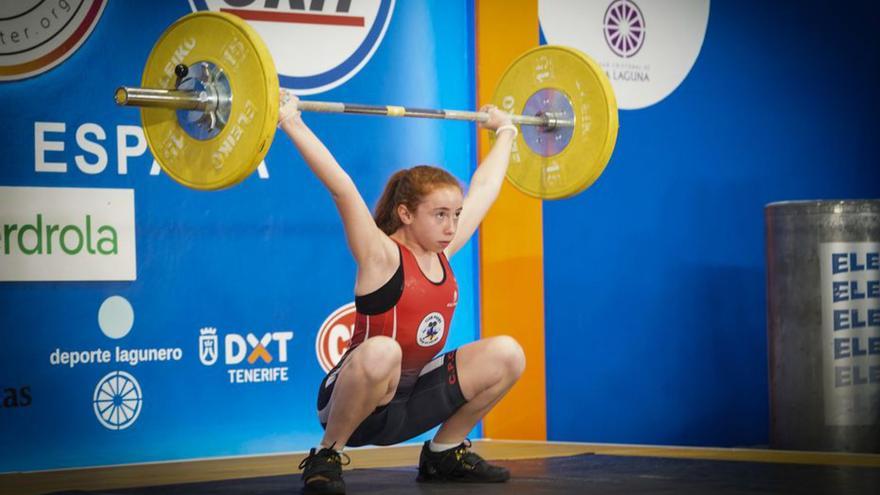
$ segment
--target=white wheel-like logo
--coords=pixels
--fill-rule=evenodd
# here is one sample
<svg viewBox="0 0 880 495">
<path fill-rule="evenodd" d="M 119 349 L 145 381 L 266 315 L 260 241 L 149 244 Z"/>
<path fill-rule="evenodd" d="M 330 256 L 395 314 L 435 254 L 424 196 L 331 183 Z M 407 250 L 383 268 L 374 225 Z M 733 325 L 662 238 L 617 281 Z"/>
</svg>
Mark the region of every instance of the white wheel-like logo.
<svg viewBox="0 0 880 495">
<path fill-rule="evenodd" d="M 135 422 L 141 410 L 143 398 L 140 386 L 136 379 L 131 374 L 121 371 L 114 371 L 103 377 L 96 386 L 93 398 L 94 411 L 99 422 L 105 427 L 112 430 L 120 430 L 128 428 Z"/>
</svg>

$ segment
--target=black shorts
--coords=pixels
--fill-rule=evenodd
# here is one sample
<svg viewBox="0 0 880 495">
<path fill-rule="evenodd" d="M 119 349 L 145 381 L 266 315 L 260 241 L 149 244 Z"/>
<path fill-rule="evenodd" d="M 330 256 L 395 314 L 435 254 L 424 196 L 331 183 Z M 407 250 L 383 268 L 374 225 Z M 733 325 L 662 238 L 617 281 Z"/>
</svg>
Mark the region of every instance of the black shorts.
<svg viewBox="0 0 880 495">
<path fill-rule="evenodd" d="M 399 390 L 387 405 L 379 407 L 358 426 L 345 445 L 353 447 L 368 445 L 393 445 L 417 436 L 444 422 L 466 403 L 459 384 L 456 363 L 456 351 L 454 350 L 437 357 L 426 365 L 412 387 L 407 390 Z M 317 405 L 320 419 L 323 410 L 328 406 L 335 383 L 336 374 L 344 362 L 345 358 L 322 380 L 319 391 Z M 326 421 L 321 420 L 322 427 L 326 427 Z"/>
</svg>

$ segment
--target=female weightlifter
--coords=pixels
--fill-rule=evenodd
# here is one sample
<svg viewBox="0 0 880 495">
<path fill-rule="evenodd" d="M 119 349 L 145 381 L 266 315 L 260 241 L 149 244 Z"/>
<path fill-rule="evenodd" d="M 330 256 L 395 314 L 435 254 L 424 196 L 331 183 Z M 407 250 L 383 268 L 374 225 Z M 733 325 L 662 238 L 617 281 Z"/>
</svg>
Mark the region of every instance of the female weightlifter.
<svg viewBox="0 0 880 495">
<path fill-rule="evenodd" d="M 424 442 L 419 461 L 418 482 L 505 482 L 509 477 L 508 469 L 492 465 L 470 450 L 466 435 L 517 381 L 525 367 L 525 355 L 517 342 L 509 337 L 484 338 L 437 357 L 446 340 L 459 293 L 448 260 L 470 239 L 498 195 L 506 173 L 511 148 L 518 132 L 507 113 L 488 105 L 482 108 L 491 118 L 480 126 L 496 133 L 497 139 L 492 149 L 474 173 L 466 195 L 456 178 L 440 168 L 422 165 L 396 172 L 389 180 L 372 216 L 351 178 L 302 120 L 295 96 L 282 89 L 279 124 L 298 149 L 306 163 L 331 194 L 342 219 L 347 241 L 358 266 L 355 285 L 356 325 L 350 349 L 321 382 L 318 394 L 318 416 L 326 432 L 320 444 L 301 463 L 304 494 L 344 494 L 341 451 L 345 446 L 390 445 L 402 442 L 442 424 L 432 441 Z"/>
</svg>

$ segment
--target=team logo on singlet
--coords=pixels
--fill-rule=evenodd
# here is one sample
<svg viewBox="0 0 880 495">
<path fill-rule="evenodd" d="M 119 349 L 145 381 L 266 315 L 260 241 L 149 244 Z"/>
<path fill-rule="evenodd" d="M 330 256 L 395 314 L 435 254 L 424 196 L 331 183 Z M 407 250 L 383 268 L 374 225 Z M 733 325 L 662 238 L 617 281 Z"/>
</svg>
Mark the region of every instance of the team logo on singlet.
<svg viewBox="0 0 880 495">
<path fill-rule="evenodd" d="M 420 346 L 427 347 L 434 345 L 442 339 L 445 328 L 443 315 L 437 312 L 434 312 L 427 315 L 420 324 L 417 335 L 417 341 Z"/>
</svg>

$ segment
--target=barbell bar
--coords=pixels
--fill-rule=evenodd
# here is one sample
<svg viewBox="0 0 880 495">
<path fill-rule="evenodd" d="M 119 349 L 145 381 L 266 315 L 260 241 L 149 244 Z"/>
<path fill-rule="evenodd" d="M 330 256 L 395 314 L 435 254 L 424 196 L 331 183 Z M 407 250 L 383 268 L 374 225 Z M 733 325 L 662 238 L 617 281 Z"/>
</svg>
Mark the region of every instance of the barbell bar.
<svg viewBox="0 0 880 495">
<path fill-rule="evenodd" d="M 119 105 L 140 107 L 145 136 L 155 159 L 171 178 L 191 188 L 211 190 L 229 187 L 251 175 L 267 153 L 276 132 L 280 86 L 271 54 L 255 30 L 241 19 L 229 13 L 201 11 L 179 18 L 161 35 L 148 56 L 140 87 L 120 86 L 113 97 Z M 599 177 L 611 157 L 618 131 L 617 105 L 611 85 L 600 65 L 581 52 L 569 47 L 546 45 L 525 52 L 510 64 L 497 86 L 491 102 L 511 115 L 522 130 L 513 146 L 506 178 L 525 194 L 544 199 L 560 199 L 583 191 Z M 300 100 L 296 106 L 302 111 L 426 118 L 486 122 L 489 114 L 482 112 L 428 109 Z"/>
<path fill-rule="evenodd" d="M 458 110 L 411 108 L 387 105 L 383 106 L 308 100 L 300 100 L 297 104 L 297 110 L 308 112 L 349 114 L 436 119 L 484 122 L 489 120 L 489 114 L 485 112 L 464 111 Z M 223 103 L 217 95 L 204 91 L 186 91 L 122 86 L 116 89 L 115 100 L 119 106 L 129 106 L 209 111 Z M 537 126 L 550 130 L 560 127 L 574 127 L 574 119 L 566 119 L 552 113 L 540 115 L 511 115 L 512 124 Z M 185 74 L 188 69 L 179 71 Z"/>
</svg>

